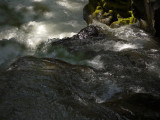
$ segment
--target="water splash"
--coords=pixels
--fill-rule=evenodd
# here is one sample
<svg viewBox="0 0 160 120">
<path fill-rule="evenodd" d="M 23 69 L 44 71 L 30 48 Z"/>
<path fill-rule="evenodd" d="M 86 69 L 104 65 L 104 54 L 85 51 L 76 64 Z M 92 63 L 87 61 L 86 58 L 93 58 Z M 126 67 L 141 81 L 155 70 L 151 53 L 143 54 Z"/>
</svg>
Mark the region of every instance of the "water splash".
<svg viewBox="0 0 160 120">
<path fill-rule="evenodd" d="M 21 27 L 12 26 L 8 26 L 11 24 L 9 22 L 5 25 L 1 26 L 0 33 L 0 39 L 7 39 L 14 38 L 18 41 L 20 42 L 24 42 L 29 46 L 33 48 L 35 48 L 40 42 L 45 41 L 46 41 L 51 38 L 59 38 L 70 37 L 77 33 L 79 30 L 83 28 L 86 24 L 83 19 L 82 14 L 83 10 L 82 12 L 83 7 L 87 2 L 87 0 L 76 0 L 78 1 L 72 0 L 29 0 L 31 1 L 25 0 L 20 1 L 18 0 L 6 0 L 5 4 L 7 5 L 9 10 L 14 10 L 13 14 L 15 15 L 18 13 L 22 15 L 24 19 L 21 19 L 21 23 L 22 23 Z M 8 18 L 5 16 L 2 16 L 1 19 L 4 20 L 8 19 L 10 16 L 7 16 Z M 11 22 L 14 22 L 14 19 L 12 19 Z M 4 14 L 8 14 L 6 13 L 4 12 Z M 2 18 L 5 17 L 4 19 Z"/>
<path fill-rule="evenodd" d="M 0 65 L 4 63 L 6 61 L 11 60 L 19 56 L 28 55 L 34 55 L 36 51 L 40 44 L 45 42 L 48 43 L 48 39 L 54 38 L 58 38 L 61 39 L 65 37 L 70 37 L 74 35 L 82 29 L 86 24 L 82 17 L 83 13 L 83 6 L 87 4 L 87 0 L 33 0 L 7 0 L 3 1 L 0 1 L 0 6 L 1 6 L 0 10 L 0 14 L 2 14 L 0 18 L 0 41 L 9 40 L 14 39 L 15 43 L 13 44 L 9 42 L 5 43 L 8 45 L 2 46 L 2 42 L 0 42 L 0 55 L 2 56 L 0 59 Z M 26 47 L 25 49 L 19 48 L 21 49 L 17 49 L 15 48 L 21 44 L 22 44 Z M 12 53 L 13 53 L 12 57 L 10 57 L 11 52 Z M 22 52 L 22 51 L 26 51 L 27 52 Z M 5 53 L 5 55 L 2 54 Z M 1 2 L 3 3 L 2 5 Z"/>
<path fill-rule="evenodd" d="M 106 33 L 107 34 L 117 37 L 121 42 L 117 42 L 113 40 L 111 43 L 112 43 L 112 46 L 113 50 L 119 51 L 127 49 L 137 49 L 145 47 L 149 42 L 153 41 L 153 38 L 147 33 L 143 30 L 139 28 L 138 28 L 137 24 L 123 26 L 119 28 L 111 28 L 108 26 L 97 21 L 95 21 L 94 20 L 93 25 L 100 26 Z M 110 47 L 111 49 L 111 46 Z"/>
</svg>

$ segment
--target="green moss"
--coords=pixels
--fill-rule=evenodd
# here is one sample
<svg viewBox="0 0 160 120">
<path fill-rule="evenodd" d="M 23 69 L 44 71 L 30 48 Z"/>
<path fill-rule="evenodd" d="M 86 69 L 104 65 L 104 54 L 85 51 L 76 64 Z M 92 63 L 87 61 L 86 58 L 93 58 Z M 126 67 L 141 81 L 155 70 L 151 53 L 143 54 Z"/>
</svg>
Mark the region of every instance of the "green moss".
<svg viewBox="0 0 160 120">
<path fill-rule="evenodd" d="M 93 8 L 96 9 L 96 6 L 101 6 L 105 12 L 106 11 L 107 11 L 111 9 L 115 11 L 114 12 L 117 14 L 118 13 L 123 17 L 129 17 L 129 13 L 127 11 L 131 9 L 131 1 L 129 0 L 89 0 L 89 4 L 95 7 Z"/>
<path fill-rule="evenodd" d="M 104 12 L 103 16 L 107 16 L 109 14 L 106 12 Z"/>
<path fill-rule="evenodd" d="M 104 1 L 106 0 L 101 0 L 102 3 L 106 2 Z"/>
<path fill-rule="evenodd" d="M 102 10 L 102 7 L 101 6 L 97 6 L 96 9 L 97 10 Z"/>
<path fill-rule="evenodd" d="M 134 16 L 133 11 L 129 11 L 129 12 L 131 15 L 130 20 L 130 24 L 136 23 L 136 18 Z"/>
<path fill-rule="evenodd" d="M 98 14 L 104 10 L 97 10 L 93 13 L 93 17 L 94 16 Z"/>
<path fill-rule="evenodd" d="M 121 26 L 122 25 L 132 24 L 136 22 L 136 20 L 134 16 L 132 11 L 128 11 L 131 10 L 131 5 L 130 0 L 89 0 L 89 2 L 90 16 L 88 17 L 89 19 L 89 23 L 92 23 L 92 20 L 95 19 L 99 21 L 105 21 L 101 19 L 103 19 L 112 18 L 110 19 L 111 23 L 116 24 Z"/>
<path fill-rule="evenodd" d="M 103 8 L 106 8 L 107 7 L 107 3 L 106 2 L 103 4 Z"/>
<path fill-rule="evenodd" d="M 104 12 L 103 14 L 103 18 L 107 18 L 105 17 L 109 18 L 107 17 L 112 17 L 113 10 L 109 10 L 108 12 Z"/>
<path fill-rule="evenodd" d="M 126 18 L 122 18 L 119 13 L 118 15 L 117 13 L 117 17 L 118 21 L 113 22 L 111 26 L 111 27 L 115 28 L 113 27 L 117 27 L 130 24 L 134 24 L 136 22 L 136 18 L 134 16 L 132 11 L 129 11 L 131 17 Z"/>
<path fill-rule="evenodd" d="M 96 10 L 92 13 L 93 18 L 94 18 L 98 15 L 102 14 L 103 12 L 103 8 L 102 10 L 101 6 L 97 6 Z"/>
</svg>

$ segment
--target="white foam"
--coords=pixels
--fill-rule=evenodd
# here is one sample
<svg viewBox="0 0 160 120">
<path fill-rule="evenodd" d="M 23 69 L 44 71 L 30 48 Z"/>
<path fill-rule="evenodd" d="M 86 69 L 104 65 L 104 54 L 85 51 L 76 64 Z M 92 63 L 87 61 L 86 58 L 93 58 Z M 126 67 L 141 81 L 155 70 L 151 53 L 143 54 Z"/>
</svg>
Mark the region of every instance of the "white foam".
<svg viewBox="0 0 160 120">
<path fill-rule="evenodd" d="M 82 10 L 83 9 L 83 5 L 82 4 L 75 1 L 64 0 L 60 0 L 56 2 L 57 4 L 70 10 L 77 10 L 81 9 Z"/>
<path fill-rule="evenodd" d="M 136 24 L 132 25 L 128 25 L 117 28 L 111 28 L 108 26 L 97 21 L 93 21 L 93 25 L 95 25 L 99 26 L 105 30 L 107 35 L 108 34 L 115 36 L 119 39 L 121 39 L 126 42 L 127 42 L 126 44 L 122 44 L 116 43 L 114 47 L 116 48 L 116 50 L 120 51 L 126 49 L 134 49 L 143 48 L 148 42 L 152 40 L 152 39 L 146 32 L 139 28 L 138 28 Z"/>
<path fill-rule="evenodd" d="M 87 62 L 88 64 L 89 65 L 97 69 L 103 69 L 104 67 L 104 65 L 102 61 L 101 60 L 101 56 L 97 55 L 99 56 L 97 56 L 91 60 Z"/>
<path fill-rule="evenodd" d="M 20 0 L 22 1 L 16 0 L 7 0 L 10 7 L 15 8 L 16 11 L 21 12 L 24 16 L 24 20 L 21 21 L 25 23 L 20 27 L 20 28 L 8 26 L 4 26 L 0 28 L 0 40 L 3 39 L 7 39 L 14 38 L 18 41 L 24 43 L 26 43 L 29 47 L 34 48 L 39 44 L 42 42 L 52 38 L 59 38 L 70 37 L 74 35 L 78 32 L 84 27 L 87 25 L 83 19 L 83 7 L 87 4 L 88 0 Z M 44 8 L 47 10 L 44 12 L 38 11 L 42 9 L 43 9 Z M 20 10 L 24 8 L 28 11 L 23 12 Z M 39 8 L 36 12 L 35 7 Z M 35 18 L 36 15 L 36 20 Z"/>
<path fill-rule="evenodd" d="M 139 86 L 133 86 L 129 88 L 131 90 L 136 93 L 145 93 L 146 92 L 144 88 Z"/>
<path fill-rule="evenodd" d="M 146 63 L 147 68 L 150 72 L 157 73 L 157 74 L 160 78 L 160 71 L 159 62 L 159 58 L 156 59 L 155 57 L 155 61 L 151 63 Z"/>
<path fill-rule="evenodd" d="M 128 49 L 135 49 L 139 48 L 135 45 L 131 44 L 126 44 L 116 43 L 114 46 L 114 50 L 116 51 L 120 51 Z"/>
</svg>

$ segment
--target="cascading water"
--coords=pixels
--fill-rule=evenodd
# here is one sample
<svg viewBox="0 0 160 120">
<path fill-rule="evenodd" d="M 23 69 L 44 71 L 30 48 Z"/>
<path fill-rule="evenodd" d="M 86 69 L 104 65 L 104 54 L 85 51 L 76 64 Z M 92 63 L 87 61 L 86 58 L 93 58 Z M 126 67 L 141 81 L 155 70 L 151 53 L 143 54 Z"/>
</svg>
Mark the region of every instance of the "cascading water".
<svg viewBox="0 0 160 120">
<path fill-rule="evenodd" d="M 55 38 L 59 38 L 70 37 L 77 33 L 79 30 L 83 28 L 86 24 L 82 17 L 83 13 L 82 9 L 87 2 L 87 0 L 20 0 L 22 1 L 16 0 L 6 0 L 4 1 L 0 1 L 1 6 L 0 10 L 0 14 L 2 14 L 0 18 L 0 40 L 1 44 L 0 51 L 0 64 L 4 64 L 4 61 L 12 59 L 17 56 L 21 55 L 21 51 L 23 51 L 21 45 L 25 45 L 29 51 L 25 50 L 28 55 L 33 55 L 37 46 L 42 42 L 46 42 L 48 39 Z M 1 45 L 5 42 L 4 46 Z M 23 54 L 25 52 L 22 52 L 22 56 Z M 11 41 L 12 42 L 7 42 L 7 41 Z M 3 43 L 2 42 L 3 39 Z"/>
<path fill-rule="evenodd" d="M 85 27 L 85 23 L 82 19 L 82 10 L 87 1 L 85 0 L 5 0 L 0 9 L 0 14 L 4 14 L 0 19 L 0 107 L 0 120 L 20 120 L 24 119 L 43 120 L 156 120 L 160 119 L 160 111 L 158 107 L 160 103 L 160 48 L 152 36 L 137 27 L 137 24 L 124 26 L 116 29 L 112 29 L 105 25 L 96 21 L 93 22 L 93 25 L 103 28 L 103 33 L 96 37 L 82 39 L 70 38 L 60 39 L 66 37 L 70 37 L 75 34 L 81 29 Z"/>
</svg>

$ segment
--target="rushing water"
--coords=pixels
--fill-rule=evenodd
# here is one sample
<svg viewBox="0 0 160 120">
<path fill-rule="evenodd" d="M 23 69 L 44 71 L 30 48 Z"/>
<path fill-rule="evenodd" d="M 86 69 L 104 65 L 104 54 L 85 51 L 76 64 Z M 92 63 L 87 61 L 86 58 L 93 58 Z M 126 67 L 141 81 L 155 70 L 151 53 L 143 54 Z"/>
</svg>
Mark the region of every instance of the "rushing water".
<svg viewBox="0 0 160 120">
<path fill-rule="evenodd" d="M 1 15 L 0 20 L 0 40 L 1 44 L 0 51 L 0 64 L 2 64 L 6 61 L 25 54 L 33 55 L 37 46 L 42 42 L 44 42 L 52 38 L 59 38 L 70 37 L 75 34 L 86 25 L 85 21 L 83 19 L 83 12 L 82 10 L 84 6 L 87 2 L 87 0 L 19 0 L 3 0 L 5 1 L 0 1 L 0 7 L 1 5 L 0 12 Z M 27 50 L 23 50 L 25 49 L 21 47 L 27 47 Z M 2 43 L 6 45 L 2 46 Z M 3 40 L 3 39 L 7 39 L 8 40 Z M 7 42 L 10 41 L 12 42 Z"/>
<path fill-rule="evenodd" d="M 104 32 L 97 37 L 84 39 L 75 39 L 71 38 L 61 39 L 59 38 L 70 37 L 75 34 L 86 25 L 82 18 L 82 10 L 87 1 L 85 0 L 6 0 L 1 5 L 0 14 L 4 15 L 0 18 L 0 105 L 0 120 L 75 120 L 156 120 L 160 119 L 160 110 L 158 106 L 160 106 L 160 47 L 153 37 L 144 31 L 138 28 L 136 24 L 120 27 L 122 28 L 112 29 L 103 24 L 94 21 L 93 25 L 100 26 Z"/>
</svg>

